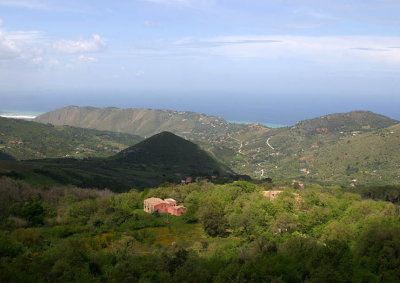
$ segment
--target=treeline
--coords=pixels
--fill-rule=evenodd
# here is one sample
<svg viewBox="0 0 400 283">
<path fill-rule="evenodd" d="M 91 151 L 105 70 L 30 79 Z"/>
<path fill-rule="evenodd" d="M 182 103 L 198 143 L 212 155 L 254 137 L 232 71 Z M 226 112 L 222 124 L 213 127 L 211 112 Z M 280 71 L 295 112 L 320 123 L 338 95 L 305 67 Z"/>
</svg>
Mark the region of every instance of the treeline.
<svg viewBox="0 0 400 283">
<path fill-rule="evenodd" d="M 398 204 L 400 200 L 400 186 L 392 185 L 389 185 L 385 186 L 379 186 L 361 187 L 349 189 L 346 191 L 349 191 L 354 192 L 360 194 L 363 198 L 387 201 Z"/>
<path fill-rule="evenodd" d="M 224 185 L 218 185 L 198 183 L 183 186 L 165 185 L 156 189 L 150 189 L 140 192 L 133 190 L 127 193 L 115 194 L 108 191 L 86 190 L 70 187 L 47 187 L 33 188 L 19 181 L 4 178 L 0 180 L 1 231 L 0 236 L 0 282 L 78 281 L 117 282 L 389 282 L 400 282 L 400 226 L 399 207 L 391 202 L 364 200 L 361 195 L 348 192 L 340 188 L 311 187 L 303 190 L 276 187 L 272 184 L 257 185 L 242 181 Z M 181 217 L 155 214 L 151 215 L 143 212 L 143 200 L 148 197 L 173 198 L 187 207 L 187 213 Z M 279 189 L 283 190 L 275 200 L 266 199 L 261 192 L 266 189 Z"/>
</svg>

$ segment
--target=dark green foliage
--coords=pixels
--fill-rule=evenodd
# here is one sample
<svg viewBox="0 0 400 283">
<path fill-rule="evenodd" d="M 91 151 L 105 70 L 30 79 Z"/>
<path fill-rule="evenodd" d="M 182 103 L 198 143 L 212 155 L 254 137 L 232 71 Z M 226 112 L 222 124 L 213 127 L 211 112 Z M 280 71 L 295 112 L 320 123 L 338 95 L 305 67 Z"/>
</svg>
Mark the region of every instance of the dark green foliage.
<svg viewBox="0 0 400 283">
<path fill-rule="evenodd" d="M 350 191 L 359 193 L 363 196 L 361 197 L 377 200 L 389 201 L 393 203 L 399 203 L 400 199 L 400 186 L 377 186 L 375 187 L 362 187 L 350 189 L 348 190 Z"/>
<path fill-rule="evenodd" d="M 199 221 L 198 213 L 198 209 L 197 205 L 193 204 L 191 204 L 186 207 L 187 209 L 186 213 L 182 215 L 183 220 L 187 223 L 195 223 Z"/>
<path fill-rule="evenodd" d="M 204 229 L 209 235 L 214 237 L 217 236 L 225 236 L 227 232 L 225 231 L 228 227 L 228 222 L 225 215 L 224 210 L 224 204 L 219 199 L 210 197 L 212 198 L 206 198 L 205 202 L 200 211 L 200 218 Z"/>
<path fill-rule="evenodd" d="M 400 223 L 397 221 L 386 221 L 382 222 L 378 222 L 368 225 L 361 235 L 359 240 L 357 243 L 357 252 L 362 266 L 366 269 L 377 275 L 380 275 L 380 281 L 395 282 L 400 281 Z"/>
<path fill-rule="evenodd" d="M 21 216 L 28 221 L 30 225 L 34 226 L 41 225 L 43 224 L 45 215 L 45 211 L 44 206 L 42 202 L 38 200 L 33 200 L 24 204 L 21 210 Z"/>
<path fill-rule="evenodd" d="M 6 215 L 1 218 L 2 230 L 0 234 L 0 282 L 231 282 L 398 282 L 400 278 L 400 227 L 399 208 L 392 203 L 361 199 L 359 195 L 348 193 L 343 188 L 311 187 L 299 191 L 287 188 L 272 202 L 261 194 L 264 187 L 245 182 L 217 185 L 210 184 L 172 185 L 139 192 L 133 190 L 122 194 L 111 194 L 104 191 L 96 191 L 50 187 L 34 189 L 21 182 L 0 179 L 0 183 L 5 187 L 14 204 L 7 206 L 12 216 Z M 165 214 L 151 215 L 142 210 L 143 199 L 154 196 L 175 198 L 189 209 L 187 214 L 180 217 Z M 28 217 L 42 214 L 45 225 L 31 228 L 19 228 L 9 225 L 10 221 L 17 223 L 16 214 Z M 199 224 L 189 223 L 198 218 Z"/>
<path fill-rule="evenodd" d="M 2 151 L 0 151 L 0 160 L 14 160 L 14 158 L 10 155 L 6 153 L 5 153 Z"/>
<path fill-rule="evenodd" d="M 6 257 L 11 257 L 11 258 L 15 257 L 24 251 L 24 246 L 20 243 L 13 240 L 9 237 L 2 235 L 0 235 L 0 256 L 1 258 Z"/>
</svg>

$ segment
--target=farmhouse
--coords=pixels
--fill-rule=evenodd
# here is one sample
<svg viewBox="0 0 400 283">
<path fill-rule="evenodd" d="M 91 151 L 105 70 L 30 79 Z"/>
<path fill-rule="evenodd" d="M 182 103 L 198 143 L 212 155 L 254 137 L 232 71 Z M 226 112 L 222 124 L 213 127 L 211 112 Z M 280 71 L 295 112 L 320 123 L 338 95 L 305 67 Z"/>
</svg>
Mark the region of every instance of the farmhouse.
<svg viewBox="0 0 400 283">
<path fill-rule="evenodd" d="M 157 211 L 160 213 L 168 213 L 177 216 L 181 216 L 181 214 L 186 212 L 186 208 L 182 206 L 177 206 L 175 200 L 170 198 L 163 200 L 159 198 L 149 198 L 145 200 L 144 201 L 144 211 L 148 213 L 155 213 L 153 212 Z"/>
</svg>

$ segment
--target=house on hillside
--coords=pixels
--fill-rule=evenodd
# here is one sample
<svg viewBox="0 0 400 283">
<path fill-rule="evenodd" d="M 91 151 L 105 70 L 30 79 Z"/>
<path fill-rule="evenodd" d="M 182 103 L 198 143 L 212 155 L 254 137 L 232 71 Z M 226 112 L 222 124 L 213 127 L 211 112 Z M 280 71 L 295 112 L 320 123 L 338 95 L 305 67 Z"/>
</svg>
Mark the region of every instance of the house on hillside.
<svg viewBox="0 0 400 283">
<path fill-rule="evenodd" d="M 186 212 L 186 208 L 182 206 L 176 206 L 177 202 L 173 199 L 170 198 L 163 200 L 159 198 L 149 198 L 145 200 L 144 201 L 144 211 L 148 213 L 155 213 L 153 212 L 157 211 L 160 213 L 168 213 L 172 215 L 179 216 L 181 216 L 181 214 Z"/>
</svg>

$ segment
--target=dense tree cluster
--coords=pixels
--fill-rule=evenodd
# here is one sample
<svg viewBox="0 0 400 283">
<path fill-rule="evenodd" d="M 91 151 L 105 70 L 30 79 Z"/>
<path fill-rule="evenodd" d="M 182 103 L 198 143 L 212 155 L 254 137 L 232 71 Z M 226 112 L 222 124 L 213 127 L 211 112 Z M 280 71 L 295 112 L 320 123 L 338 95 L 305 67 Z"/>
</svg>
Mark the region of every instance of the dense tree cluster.
<svg viewBox="0 0 400 283">
<path fill-rule="evenodd" d="M 359 194 L 349 192 L 341 188 L 316 186 L 300 190 L 281 188 L 282 192 L 274 201 L 264 197 L 262 192 L 267 187 L 272 189 L 273 184 L 257 185 L 243 181 L 222 185 L 205 184 L 175 185 L 164 186 L 139 192 L 134 190 L 118 195 L 107 191 L 86 190 L 71 187 L 33 188 L 21 182 L 2 177 L 0 184 L 1 229 L 0 236 L 0 282 L 68 282 L 72 281 L 157 282 L 394 282 L 400 281 L 400 218 L 397 204 L 363 198 L 364 191 Z M 151 215 L 143 212 L 143 200 L 148 197 L 173 198 L 187 207 L 187 214 L 181 217 L 166 215 Z M 390 194 L 396 189 L 391 187 Z"/>
</svg>

